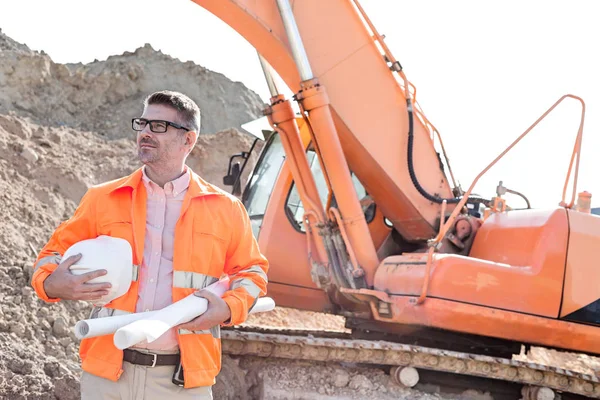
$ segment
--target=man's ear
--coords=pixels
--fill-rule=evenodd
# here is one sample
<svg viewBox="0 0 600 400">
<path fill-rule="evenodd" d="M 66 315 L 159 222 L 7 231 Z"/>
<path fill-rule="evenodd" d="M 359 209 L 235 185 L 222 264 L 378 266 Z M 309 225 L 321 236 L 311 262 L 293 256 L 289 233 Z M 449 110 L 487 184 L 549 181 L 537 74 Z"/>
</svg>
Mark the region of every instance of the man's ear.
<svg viewBox="0 0 600 400">
<path fill-rule="evenodd" d="M 190 147 L 190 152 L 191 150 L 195 146 L 198 136 L 198 134 L 194 131 L 187 131 L 186 134 L 185 145 Z"/>
</svg>

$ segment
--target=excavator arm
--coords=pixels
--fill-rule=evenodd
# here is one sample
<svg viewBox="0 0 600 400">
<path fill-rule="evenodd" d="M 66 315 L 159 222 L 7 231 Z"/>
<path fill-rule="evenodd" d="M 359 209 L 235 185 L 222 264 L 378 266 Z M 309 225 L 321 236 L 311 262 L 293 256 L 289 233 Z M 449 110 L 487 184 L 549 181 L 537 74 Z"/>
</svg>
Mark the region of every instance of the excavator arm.
<svg viewBox="0 0 600 400">
<path fill-rule="evenodd" d="M 428 240 L 434 235 L 440 207 L 420 194 L 411 179 L 407 156 L 409 133 L 409 120 L 404 83 L 391 71 L 395 67 L 388 63 L 354 2 L 349 0 L 305 0 L 289 2 L 300 34 L 312 75 L 326 91 L 336 136 L 330 139 L 340 143 L 348 167 L 358 178 L 386 217 L 407 241 Z M 298 94 L 304 81 L 294 60 L 294 51 L 290 45 L 276 0 L 253 1 L 249 0 L 227 0 L 221 1 L 193 0 L 221 19 L 246 38 L 269 63 L 293 92 Z M 418 118 L 414 118 L 413 170 L 419 183 L 428 193 L 445 198 L 454 197 L 433 145 L 431 130 Z M 325 170 L 335 168 L 324 159 Z"/>
</svg>

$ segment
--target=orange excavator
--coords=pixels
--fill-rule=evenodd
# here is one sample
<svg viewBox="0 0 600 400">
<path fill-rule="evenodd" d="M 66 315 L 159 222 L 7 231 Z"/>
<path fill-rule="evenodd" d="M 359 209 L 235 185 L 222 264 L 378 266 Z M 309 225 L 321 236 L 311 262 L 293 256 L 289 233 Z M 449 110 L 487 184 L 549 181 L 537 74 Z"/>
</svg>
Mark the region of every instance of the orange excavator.
<svg viewBox="0 0 600 400">
<path fill-rule="evenodd" d="M 589 192 L 576 193 L 585 106 L 582 99 L 569 94 L 563 96 L 481 172 L 466 191 L 456 184 L 438 131 L 423 113 L 416 99 L 416 90 L 357 0 L 192 0 L 231 26 L 257 49 L 272 97 L 264 111 L 266 140 L 255 167 L 242 191 L 240 163 L 231 163 L 225 180 L 244 201 L 260 246 L 270 262 L 268 294 L 281 306 L 343 315 L 353 335 L 348 341 L 241 331 L 224 333 L 224 349 L 227 353 L 328 360 L 365 362 L 395 366 L 398 375 L 408 366 L 519 382 L 530 387 L 530 398 L 536 398 L 542 388 L 600 398 L 600 384 L 597 375 L 555 367 L 519 362 L 506 355 L 532 345 L 583 353 L 600 355 L 600 271 L 592 254 L 600 242 L 600 218 L 592 213 Z M 523 196 L 500 183 L 494 196 L 486 198 L 472 194 L 478 179 L 564 100 L 581 102 L 581 119 L 560 202 L 552 209 L 530 209 L 514 209 L 503 197 L 507 192 Z M 294 93 L 299 113 L 277 88 L 274 70 Z M 249 152 L 239 154 L 247 165 Z"/>
</svg>

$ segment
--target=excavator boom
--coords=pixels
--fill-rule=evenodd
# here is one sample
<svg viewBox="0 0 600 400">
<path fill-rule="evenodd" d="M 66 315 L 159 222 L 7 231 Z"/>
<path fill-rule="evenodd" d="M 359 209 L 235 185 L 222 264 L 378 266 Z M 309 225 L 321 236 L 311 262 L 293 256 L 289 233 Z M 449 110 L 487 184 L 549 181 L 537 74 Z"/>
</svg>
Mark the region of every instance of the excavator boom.
<svg viewBox="0 0 600 400">
<path fill-rule="evenodd" d="M 428 239 L 433 235 L 438 211 L 413 185 L 407 166 L 408 116 L 404 90 L 392 73 L 377 44 L 353 2 L 348 0 L 305 0 L 292 2 L 293 15 L 313 74 L 327 91 L 332 116 L 348 166 L 355 174 L 392 224 L 408 241 Z M 303 81 L 297 68 L 276 0 L 255 1 L 245 0 L 225 1 L 193 0 L 217 16 L 246 38 L 277 72 L 291 90 L 298 93 Z M 442 169 L 431 139 L 431 133 L 420 120 L 415 119 L 414 138 L 414 167 L 421 185 L 430 193 L 435 193 L 441 197 L 453 197 L 450 186 Z"/>
</svg>

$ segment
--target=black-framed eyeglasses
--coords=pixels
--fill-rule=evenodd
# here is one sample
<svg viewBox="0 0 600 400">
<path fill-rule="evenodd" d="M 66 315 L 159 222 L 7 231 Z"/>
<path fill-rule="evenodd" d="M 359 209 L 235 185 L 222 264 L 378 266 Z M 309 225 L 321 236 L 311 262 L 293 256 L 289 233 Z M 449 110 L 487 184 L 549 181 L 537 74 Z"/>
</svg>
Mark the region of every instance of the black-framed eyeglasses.
<svg viewBox="0 0 600 400">
<path fill-rule="evenodd" d="M 132 118 L 132 129 L 135 131 L 142 131 L 148 123 L 150 126 L 150 130 L 155 133 L 164 133 L 168 130 L 168 126 L 172 126 L 178 129 L 182 129 L 190 132 L 190 129 L 172 122 L 163 120 L 148 120 L 144 118 Z"/>
</svg>

